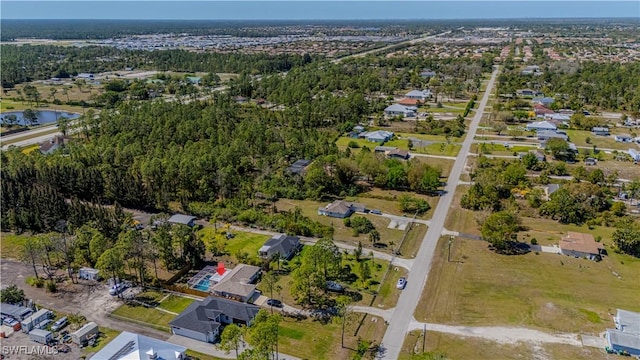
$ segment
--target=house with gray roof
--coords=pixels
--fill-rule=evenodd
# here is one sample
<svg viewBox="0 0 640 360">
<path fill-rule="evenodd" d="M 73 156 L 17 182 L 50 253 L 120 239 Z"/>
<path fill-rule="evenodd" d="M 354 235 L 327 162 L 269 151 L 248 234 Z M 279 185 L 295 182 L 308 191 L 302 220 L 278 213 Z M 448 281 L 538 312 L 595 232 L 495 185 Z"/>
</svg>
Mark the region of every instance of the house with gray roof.
<svg viewBox="0 0 640 360">
<path fill-rule="evenodd" d="M 300 238 L 296 236 L 291 236 L 284 234 L 278 234 L 280 235 L 275 235 L 265 242 L 263 246 L 259 249 L 258 253 L 261 258 L 270 258 L 278 253 L 281 259 L 289 260 L 295 253 L 300 247 Z"/>
<path fill-rule="evenodd" d="M 594 135 L 603 136 L 609 136 L 610 134 L 609 128 L 607 127 L 593 127 L 591 130 L 591 131 Z"/>
<path fill-rule="evenodd" d="M 257 306 L 245 303 L 214 297 L 208 297 L 201 301 L 195 301 L 169 323 L 172 334 L 183 336 L 193 339 L 209 343 L 215 342 L 218 338 L 223 326 L 234 323 L 241 324 L 250 325 L 260 309 Z"/>
<path fill-rule="evenodd" d="M 553 98 L 549 97 L 534 97 L 532 100 L 533 103 L 536 103 L 541 104 L 545 106 L 549 106 L 550 105 L 555 101 Z"/>
<path fill-rule="evenodd" d="M 431 97 L 431 92 L 428 88 L 424 90 L 412 90 L 405 94 L 405 98 L 407 98 L 417 100 L 424 102 L 427 99 Z"/>
<path fill-rule="evenodd" d="M 91 359 L 99 360 L 103 359 L 116 360 L 147 360 L 151 359 L 162 360 L 180 360 L 187 359 L 186 353 L 187 349 L 183 346 L 177 345 L 164 341 L 135 333 L 124 331 L 91 357 Z"/>
<path fill-rule="evenodd" d="M 28 317 L 33 313 L 32 309 L 20 305 L 16 305 L 5 303 L 0 303 L 0 314 L 3 316 L 7 316 L 19 321 L 21 321 Z"/>
<path fill-rule="evenodd" d="M 636 162 L 640 161 L 640 153 L 638 150 L 631 148 L 628 151 L 628 153 L 632 158 L 633 161 Z"/>
<path fill-rule="evenodd" d="M 566 141 L 568 140 L 568 136 L 565 134 L 550 130 L 540 130 L 536 132 L 536 137 L 538 140 L 545 141 L 552 138 L 558 138 L 562 139 Z"/>
<path fill-rule="evenodd" d="M 304 175 L 305 172 L 308 167 L 311 163 L 313 161 L 305 159 L 300 159 L 291 164 L 288 168 L 287 166 L 286 171 L 292 174 L 300 175 Z"/>
<path fill-rule="evenodd" d="M 416 116 L 416 114 L 417 108 L 413 106 L 408 106 L 397 104 L 393 104 L 384 109 L 384 111 L 385 115 L 390 116 L 395 116 L 412 117 Z"/>
<path fill-rule="evenodd" d="M 616 329 L 607 329 L 606 336 L 609 348 L 616 352 L 626 352 L 630 355 L 640 356 L 640 313 L 626 310 L 618 309 L 616 315 L 613 319 L 615 324 Z"/>
<path fill-rule="evenodd" d="M 535 122 L 527 124 L 526 129 L 529 130 L 533 130 L 538 131 L 545 130 L 556 131 L 558 127 L 554 124 L 548 121 L 537 121 L 539 122 Z"/>
<path fill-rule="evenodd" d="M 227 274 L 216 284 L 211 287 L 211 292 L 215 295 L 221 297 L 233 299 L 239 301 L 246 302 L 253 298 L 256 294 L 256 285 L 254 284 L 261 274 L 261 269 L 256 266 L 244 264 L 239 264 Z"/>
<path fill-rule="evenodd" d="M 630 143 L 633 142 L 633 138 L 631 135 L 627 134 L 618 134 L 614 136 L 615 141 L 618 142 L 626 142 Z"/>
<path fill-rule="evenodd" d="M 192 227 L 195 225 L 194 221 L 196 218 L 195 216 L 180 214 L 173 214 L 167 221 L 171 224 L 179 224 L 186 225 Z"/>
<path fill-rule="evenodd" d="M 364 138 L 371 142 L 379 142 L 377 143 L 385 142 L 393 138 L 394 134 L 395 133 L 383 130 L 378 130 L 376 131 L 361 133 L 359 136 Z"/>
<path fill-rule="evenodd" d="M 341 200 L 338 200 L 333 202 L 322 208 L 318 208 L 318 214 L 326 216 L 340 218 L 344 218 L 348 217 L 355 212 L 365 212 L 366 208 L 365 205 L 359 203 L 349 202 Z"/>
</svg>

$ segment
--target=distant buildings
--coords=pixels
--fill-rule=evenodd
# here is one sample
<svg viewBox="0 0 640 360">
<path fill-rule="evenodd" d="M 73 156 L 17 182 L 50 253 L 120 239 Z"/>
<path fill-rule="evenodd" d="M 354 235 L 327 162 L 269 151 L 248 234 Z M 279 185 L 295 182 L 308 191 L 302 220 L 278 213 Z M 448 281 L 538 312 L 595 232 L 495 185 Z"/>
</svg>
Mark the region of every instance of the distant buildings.
<svg viewBox="0 0 640 360">
<path fill-rule="evenodd" d="M 628 151 L 628 153 L 631 157 L 634 162 L 640 162 L 640 153 L 638 150 L 631 148 Z"/>
<path fill-rule="evenodd" d="M 607 127 L 593 127 L 591 130 L 591 131 L 594 135 L 601 136 L 609 136 L 610 134 L 609 128 Z"/>
<path fill-rule="evenodd" d="M 388 141 L 393 138 L 394 134 L 395 133 L 383 130 L 377 130 L 377 131 L 362 133 L 359 136 L 364 138 L 371 142 L 373 142 L 380 143 Z"/>
<path fill-rule="evenodd" d="M 526 66 L 521 72 L 521 75 L 534 75 L 538 76 L 543 74 L 542 73 L 539 66 L 535 65 L 528 65 L 530 66 Z"/>
<path fill-rule="evenodd" d="M 304 159 L 300 159 L 291 164 L 288 168 L 287 166 L 286 171 L 292 174 L 300 175 L 304 175 L 308 167 L 311 163 L 312 161 L 310 160 Z"/>
<path fill-rule="evenodd" d="M 616 142 L 622 142 L 629 143 L 633 142 L 633 138 L 631 135 L 625 134 L 617 134 L 619 135 L 615 135 L 614 138 Z"/>
<path fill-rule="evenodd" d="M 526 128 L 527 130 L 544 131 L 551 131 L 555 132 L 557 130 L 557 126 L 555 124 L 548 121 L 537 121 L 539 122 L 535 122 L 527 124 Z"/>
</svg>

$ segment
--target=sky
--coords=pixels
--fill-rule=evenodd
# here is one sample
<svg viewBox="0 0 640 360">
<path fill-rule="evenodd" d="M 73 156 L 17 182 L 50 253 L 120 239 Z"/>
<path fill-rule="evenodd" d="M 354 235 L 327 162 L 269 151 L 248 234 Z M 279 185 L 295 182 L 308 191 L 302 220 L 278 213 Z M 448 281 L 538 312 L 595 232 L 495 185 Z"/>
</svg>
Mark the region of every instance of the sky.
<svg viewBox="0 0 640 360">
<path fill-rule="evenodd" d="M 383 20 L 446 19 L 494 19 L 517 18 L 581 18 L 640 17 L 640 0 L 628 1 L 579 1 L 575 0 L 561 1 L 542 0 L 532 1 L 459 1 L 455 0 L 445 1 L 344 1 L 334 0 L 324 1 L 302 0 L 294 1 L 248 0 L 224 1 L 92 1 L 80 0 L 66 1 L 44 0 L 35 1 L 29 0 L 12 1 L 2 0 L 0 4 L 0 19 L 142 19 L 211 20 L 361 20 L 370 19 Z"/>
</svg>

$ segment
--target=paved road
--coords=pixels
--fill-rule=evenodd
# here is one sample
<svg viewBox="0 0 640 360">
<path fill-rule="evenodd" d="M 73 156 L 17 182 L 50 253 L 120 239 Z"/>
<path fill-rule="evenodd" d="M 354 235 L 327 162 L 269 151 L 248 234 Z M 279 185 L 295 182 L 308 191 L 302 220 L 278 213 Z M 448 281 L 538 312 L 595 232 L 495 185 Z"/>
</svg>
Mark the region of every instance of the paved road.
<svg viewBox="0 0 640 360">
<path fill-rule="evenodd" d="M 445 32 L 415 39 L 407 40 L 379 48 L 374 49 L 346 56 L 330 61 L 335 64 L 347 59 L 352 58 L 358 57 L 362 57 L 367 55 L 385 51 L 404 44 L 410 45 L 426 41 L 430 39 L 451 33 L 451 31 L 447 31 Z"/>
<path fill-rule="evenodd" d="M 413 313 L 417 305 L 428 276 L 436 245 L 444 228 L 445 219 L 452 202 L 456 188 L 466 162 L 468 153 L 484 111 L 477 111 L 469 127 L 468 133 L 452 169 L 444 194 L 440 199 L 436 208 L 429 228 L 423 240 L 417 257 L 418 261 L 414 263 L 411 271 L 408 276 L 407 286 L 401 294 L 389 326 L 382 341 L 386 351 L 382 356 L 386 359 L 398 359 L 408 327 L 413 318 Z M 498 73 L 497 67 L 493 72 L 487 88 L 478 108 L 485 109 L 491 91 Z"/>
</svg>

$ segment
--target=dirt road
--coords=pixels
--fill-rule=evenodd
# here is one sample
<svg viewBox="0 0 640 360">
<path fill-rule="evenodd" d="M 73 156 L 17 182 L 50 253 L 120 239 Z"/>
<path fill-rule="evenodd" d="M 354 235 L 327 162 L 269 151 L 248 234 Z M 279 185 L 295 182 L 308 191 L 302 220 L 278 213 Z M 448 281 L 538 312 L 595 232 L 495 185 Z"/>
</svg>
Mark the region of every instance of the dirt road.
<svg viewBox="0 0 640 360">
<path fill-rule="evenodd" d="M 37 305 L 53 310 L 73 314 L 78 313 L 86 317 L 88 321 L 93 321 L 102 326 L 121 331 L 129 331 L 165 340 L 171 335 L 168 333 L 126 322 L 121 321 L 108 317 L 108 314 L 122 304 L 121 300 L 108 294 L 108 289 L 107 285 L 92 286 L 87 283 L 68 286 L 60 286 L 60 291 L 54 294 L 48 293 L 44 290 L 29 286 L 25 282 L 26 277 L 33 276 L 33 269 L 20 262 L 12 260 L 2 259 L 0 273 L 2 277 L 1 282 L 3 286 L 13 284 L 24 290 L 26 297 L 33 300 Z"/>
</svg>

